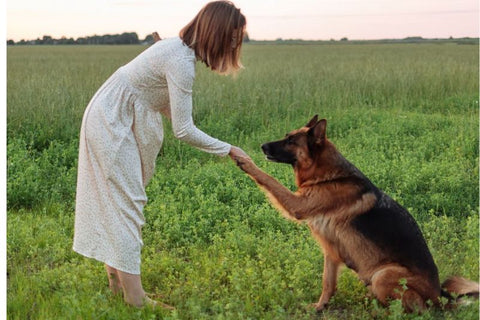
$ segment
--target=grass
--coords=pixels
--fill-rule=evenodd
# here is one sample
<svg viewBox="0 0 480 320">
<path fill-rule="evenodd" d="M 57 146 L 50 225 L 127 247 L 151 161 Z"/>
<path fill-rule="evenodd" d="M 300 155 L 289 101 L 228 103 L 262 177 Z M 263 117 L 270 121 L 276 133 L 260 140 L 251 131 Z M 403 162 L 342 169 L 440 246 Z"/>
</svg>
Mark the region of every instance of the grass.
<svg viewBox="0 0 480 320">
<path fill-rule="evenodd" d="M 112 72 L 144 49 L 140 46 L 27 47 L 8 47 L 7 58 L 8 171 L 7 184 L 8 208 L 7 217 L 8 319 L 373 319 L 478 319 L 478 302 L 451 311 L 430 310 L 422 315 L 404 315 L 396 302 L 386 309 L 366 297 L 366 290 L 350 270 L 342 271 L 337 292 L 328 310 L 318 316 L 307 306 L 318 299 L 321 292 L 323 256 L 305 226 L 286 221 L 270 206 L 261 192 L 230 160 L 202 153 L 176 140 L 167 124 L 164 148 L 157 162 L 157 171 L 147 190 L 149 201 L 145 209 L 147 223 L 143 229 L 142 275 L 145 289 L 178 308 L 173 312 L 131 308 L 109 293 L 102 264 L 77 255 L 70 249 L 72 245 L 78 135 L 84 108 L 95 91 Z M 293 178 L 290 167 L 264 161 L 258 145 L 279 138 L 292 129 L 305 124 L 314 113 L 328 119 L 328 135 L 341 151 L 375 183 L 408 209 L 418 221 L 438 266 L 441 280 L 452 274 L 478 279 L 479 226 L 478 219 L 478 45 L 401 44 L 367 45 L 248 45 L 244 47 L 243 62 L 246 67 L 235 79 L 215 75 L 198 64 L 194 95 L 194 116 L 197 126 L 213 136 L 242 147 L 262 168 L 294 190 Z"/>
</svg>

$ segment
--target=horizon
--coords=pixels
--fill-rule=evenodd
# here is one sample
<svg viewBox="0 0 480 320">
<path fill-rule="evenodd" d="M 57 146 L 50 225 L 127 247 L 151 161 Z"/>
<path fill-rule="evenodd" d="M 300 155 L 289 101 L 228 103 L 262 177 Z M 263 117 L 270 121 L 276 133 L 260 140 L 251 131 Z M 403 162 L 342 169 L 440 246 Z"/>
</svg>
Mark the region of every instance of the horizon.
<svg viewBox="0 0 480 320">
<path fill-rule="evenodd" d="M 479 3 L 475 0 L 403 0 L 371 0 L 367 2 L 359 0 L 325 0 L 321 2 L 313 0 L 298 0 L 294 4 L 287 0 L 267 0 L 260 2 L 252 0 L 239 0 L 233 2 L 240 8 L 247 18 L 247 29 L 250 39 L 258 41 L 282 39 L 307 40 L 339 40 L 343 38 L 354 40 L 404 39 L 410 37 L 421 37 L 425 39 L 479 38 Z M 69 1 L 46 0 L 41 2 L 30 0 L 7 1 L 7 40 L 18 42 L 22 40 L 34 40 L 46 35 L 58 40 L 63 37 L 76 39 L 95 35 L 120 34 L 124 32 L 136 32 L 141 40 L 156 30 L 164 38 L 176 36 L 181 28 L 189 22 L 208 1 L 200 0 L 177 0 L 174 5 L 164 0 L 101 0 L 85 0 L 81 3 Z"/>
<path fill-rule="evenodd" d="M 312 39 L 290 38 L 262 39 L 254 39 L 249 36 L 249 41 L 257 42 L 296 41 L 314 42 L 343 41 L 344 38 L 348 41 L 399 41 L 416 39 L 428 41 L 429 40 L 447 40 L 454 39 L 452 40 L 467 39 L 480 39 L 480 36 L 471 37 L 467 36 L 463 37 L 451 37 L 453 36 L 446 37 L 428 38 L 416 35 L 413 35 L 402 38 L 394 38 L 362 39 L 351 39 L 347 37 L 337 39 Z M 150 34 L 145 35 L 144 37 L 140 36 L 137 32 L 133 31 L 126 31 L 122 32 L 101 34 L 99 33 L 75 37 L 64 37 L 65 39 L 72 39 L 75 41 L 82 38 L 97 37 L 95 36 L 101 37 L 109 35 L 112 36 L 120 35 L 126 33 L 136 33 L 138 37 L 139 42 L 145 41 Z M 18 43 L 22 41 L 28 42 L 32 41 L 41 40 L 46 36 L 52 36 L 50 35 L 46 34 L 30 39 L 22 39 L 13 42 Z M 52 37 L 53 40 L 59 40 L 63 38 L 63 37 L 59 38 Z M 163 40 L 170 37 L 162 37 Z M 6 38 L 7 41 L 14 40 Z"/>
</svg>

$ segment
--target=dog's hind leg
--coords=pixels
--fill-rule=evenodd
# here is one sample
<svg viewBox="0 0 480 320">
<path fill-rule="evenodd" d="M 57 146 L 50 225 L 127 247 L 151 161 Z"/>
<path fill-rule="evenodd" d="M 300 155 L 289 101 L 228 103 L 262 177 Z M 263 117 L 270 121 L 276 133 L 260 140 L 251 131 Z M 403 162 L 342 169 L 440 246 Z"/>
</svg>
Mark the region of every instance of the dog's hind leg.
<svg viewBox="0 0 480 320">
<path fill-rule="evenodd" d="M 338 274 L 340 263 L 332 259 L 328 255 L 324 255 L 324 260 L 323 280 L 322 289 L 322 293 L 318 303 L 314 305 L 316 310 L 319 311 L 323 310 L 326 306 L 331 297 L 333 296 L 336 290 Z"/>
<path fill-rule="evenodd" d="M 376 298 L 384 305 L 388 304 L 389 300 L 394 299 L 401 299 L 402 305 L 406 312 L 423 311 L 426 307 L 425 299 L 422 296 L 413 286 L 409 285 L 417 282 L 417 276 L 411 274 L 409 270 L 402 266 L 390 265 L 376 271 L 372 277 L 372 282 L 371 289 Z M 422 280 L 418 278 L 418 282 L 422 282 Z M 401 284 L 402 280 L 406 283 Z"/>
</svg>

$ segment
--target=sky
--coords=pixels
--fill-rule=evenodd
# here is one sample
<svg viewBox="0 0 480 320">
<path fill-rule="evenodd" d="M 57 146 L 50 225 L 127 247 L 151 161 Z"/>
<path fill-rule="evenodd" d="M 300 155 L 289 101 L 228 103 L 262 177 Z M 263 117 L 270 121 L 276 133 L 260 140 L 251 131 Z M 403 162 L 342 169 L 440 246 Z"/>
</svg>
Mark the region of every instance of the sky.
<svg viewBox="0 0 480 320">
<path fill-rule="evenodd" d="M 420 36 L 426 38 L 479 37 L 479 0 L 235 0 L 235 5 L 240 8 L 247 18 L 247 30 L 251 39 L 259 40 L 290 39 L 321 40 L 340 39 L 346 37 L 351 40 L 362 40 L 391 38 L 398 39 L 413 36 Z M 189 22 L 208 1 L 196 0 L 178 0 L 174 1 L 156 0 L 8 0 L 6 4 L 6 32 L 7 38 L 15 41 L 36 39 L 47 35 L 57 38 L 65 37 L 74 39 L 83 36 L 136 32 L 141 39 L 156 30 L 162 38 L 176 36 L 181 28 Z"/>
</svg>

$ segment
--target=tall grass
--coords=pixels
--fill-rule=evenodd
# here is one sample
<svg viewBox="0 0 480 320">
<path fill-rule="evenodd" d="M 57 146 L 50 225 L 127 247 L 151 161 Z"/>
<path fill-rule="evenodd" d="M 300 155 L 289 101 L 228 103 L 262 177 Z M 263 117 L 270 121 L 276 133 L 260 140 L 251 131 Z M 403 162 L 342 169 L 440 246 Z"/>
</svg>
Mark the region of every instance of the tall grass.
<svg viewBox="0 0 480 320">
<path fill-rule="evenodd" d="M 84 109 L 97 88 L 120 66 L 146 48 L 138 46 L 110 47 L 9 47 L 7 53 L 8 177 L 7 182 L 8 204 L 7 248 L 8 252 L 8 318 L 13 319 L 206 319 L 310 319 L 316 317 L 307 305 L 317 299 L 321 291 L 322 255 L 305 227 L 285 220 L 270 206 L 256 186 L 228 159 L 220 159 L 194 149 L 174 139 L 168 124 L 164 147 L 157 163 L 157 171 L 147 190 L 149 201 L 145 209 L 144 243 L 142 271 L 145 288 L 178 308 L 173 312 L 131 309 L 108 293 L 101 264 L 79 256 L 71 251 L 78 134 Z M 355 164 L 376 184 L 409 209 L 420 224 L 439 268 L 441 279 L 453 273 L 478 280 L 478 45 L 405 44 L 367 45 L 245 45 L 243 56 L 244 69 L 236 79 L 216 75 L 198 64 L 194 93 L 194 117 L 197 126 L 208 133 L 245 149 L 260 166 L 290 188 L 294 189 L 291 168 L 264 161 L 259 148 L 261 143 L 282 137 L 285 133 L 304 124 L 315 114 L 328 119 L 327 134 L 345 156 Z M 366 290 L 349 270 L 340 275 L 338 292 L 323 317 L 327 319 L 415 318 L 422 319 L 478 319 L 478 303 L 452 311 L 431 310 L 421 316 L 402 315 L 394 303 L 390 309 L 379 307 L 375 300 L 366 298 Z"/>
</svg>

